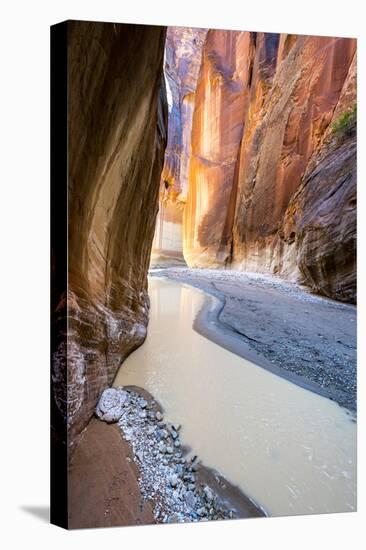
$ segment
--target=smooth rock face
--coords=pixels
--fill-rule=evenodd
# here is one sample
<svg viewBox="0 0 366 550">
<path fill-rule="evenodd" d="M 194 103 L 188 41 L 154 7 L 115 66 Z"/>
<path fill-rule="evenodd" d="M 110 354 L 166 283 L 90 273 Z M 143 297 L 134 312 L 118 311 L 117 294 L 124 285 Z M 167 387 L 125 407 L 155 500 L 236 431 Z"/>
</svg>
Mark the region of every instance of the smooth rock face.
<svg viewBox="0 0 366 550">
<path fill-rule="evenodd" d="M 167 31 L 165 57 L 165 73 L 169 108 L 168 141 L 165 153 L 165 161 L 160 183 L 159 202 L 159 210 L 152 251 L 152 263 L 157 262 L 162 257 L 183 259 L 182 250 L 182 220 L 188 185 L 188 166 L 191 146 L 190 139 L 194 101 L 194 97 L 201 60 L 202 49 L 207 30 L 182 27 L 169 27 Z"/>
<path fill-rule="evenodd" d="M 184 258 L 190 267 L 226 267 L 242 270 L 276 273 L 287 279 L 304 282 L 319 292 L 341 300 L 354 300 L 355 276 L 354 264 L 355 214 L 351 190 L 355 184 L 355 137 L 333 140 L 330 135 L 335 113 L 346 108 L 342 97 L 354 65 L 356 40 L 352 39 L 209 30 L 205 41 L 195 97 L 191 139 L 191 156 L 188 163 L 189 187 L 184 215 L 183 236 Z M 301 188 L 310 190 L 302 193 L 304 207 L 296 207 L 296 229 L 287 234 L 290 204 L 297 191 Z M 320 194 L 315 179 L 312 186 L 306 184 L 317 160 L 323 162 L 324 174 L 318 173 L 317 178 L 322 180 Z M 347 172 L 349 176 L 341 194 L 329 192 L 329 186 L 335 189 Z M 341 225 L 329 219 L 338 219 L 343 206 L 347 208 L 346 218 Z M 321 230 L 310 230 L 311 223 L 319 223 L 321 215 Z M 328 222 L 323 217 L 324 208 L 328 213 Z"/>
<path fill-rule="evenodd" d="M 53 362 L 54 399 L 61 418 L 67 423 L 69 445 L 73 448 L 79 434 L 91 417 L 102 390 L 111 384 L 119 366 L 126 356 L 144 341 L 148 316 L 147 272 L 158 204 L 159 183 L 166 140 L 166 97 L 162 76 L 165 27 L 79 22 L 68 22 L 69 93 L 69 180 L 68 291 L 59 296 L 57 311 L 60 319 L 68 316 L 68 343 L 60 345 Z"/>
<path fill-rule="evenodd" d="M 248 99 L 248 78 L 250 78 L 253 53 L 253 38 L 251 33 L 209 30 L 205 41 L 196 95 L 192 126 L 191 147 L 192 151 L 189 168 L 189 187 L 184 217 L 184 256 L 188 265 L 196 267 L 205 265 L 215 267 L 225 262 L 225 250 L 231 230 L 232 218 L 234 214 L 238 157 Z"/>
</svg>

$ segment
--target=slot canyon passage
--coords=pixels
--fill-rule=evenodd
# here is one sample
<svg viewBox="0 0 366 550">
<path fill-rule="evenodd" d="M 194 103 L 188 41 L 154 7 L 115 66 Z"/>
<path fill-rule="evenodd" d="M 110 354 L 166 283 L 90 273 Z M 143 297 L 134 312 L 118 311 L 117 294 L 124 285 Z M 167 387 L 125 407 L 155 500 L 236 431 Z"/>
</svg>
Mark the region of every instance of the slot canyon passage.
<svg viewBox="0 0 366 550">
<path fill-rule="evenodd" d="M 69 21 L 67 25 L 69 122 L 68 137 L 68 288 L 56 289 L 54 320 L 56 329 L 67 319 L 67 344 L 60 334 L 52 360 L 53 441 L 68 448 L 68 527 L 75 528 L 350 511 L 356 510 L 356 39 L 204 29 Z M 67 427 L 67 442 L 60 434 Z"/>
</svg>

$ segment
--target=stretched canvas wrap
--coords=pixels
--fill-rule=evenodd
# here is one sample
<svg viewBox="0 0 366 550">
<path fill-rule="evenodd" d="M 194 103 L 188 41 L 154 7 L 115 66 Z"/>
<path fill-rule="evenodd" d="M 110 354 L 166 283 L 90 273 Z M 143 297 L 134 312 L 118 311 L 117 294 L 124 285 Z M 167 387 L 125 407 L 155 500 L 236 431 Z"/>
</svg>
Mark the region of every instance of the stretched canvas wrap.
<svg viewBox="0 0 366 550">
<path fill-rule="evenodd" d="M 77 21 L 67 21 L 51 27 L 51 205 L 52 215 L 51 394 L 52 522 L 68 528 L 191 522 L 356 511 L 356 39 L 242 31 Z"/>
</svg>

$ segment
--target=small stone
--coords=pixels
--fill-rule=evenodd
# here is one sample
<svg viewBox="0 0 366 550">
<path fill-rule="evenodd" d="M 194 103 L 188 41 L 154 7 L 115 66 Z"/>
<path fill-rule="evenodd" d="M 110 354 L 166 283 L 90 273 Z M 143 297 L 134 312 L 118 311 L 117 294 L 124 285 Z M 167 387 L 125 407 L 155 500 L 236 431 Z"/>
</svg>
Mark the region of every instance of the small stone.
<svg viewBox="0 0 366 550">
<path fill-rule="evenodd" d="M 136 456 L 141 463 L 143 462 L 144 456 L 143 452 L 142 451 L 138 451 L 137 453 L 136 451 Z"/>
<path fill-rule="evenodd" d="M 169 446 L 166 447 L 166 452 L 169 454 L 173 454 L 173 447 Z"/>
<path fill-rule="evenodd" d="M 179 439 L 176 439 L 174 443 L 175 448 L 176 447 L 179 447 L 180 445 L 181 444 Z"/>
<path fill-rule="evenodd" d="M 158 444 L 158 448 L 161 453 L 164 454 L 167 452 L 167 447 L 162 441 Z"/>
<path fill-rule="evenodd" d="M 163 416 L 161 412 L 159 411 L 157 411 L 155 415 L 157 420 L 160 421 L 163 419 Z"/>
<path fill-rule="evenodd" d="M 196 504 L 196 500 L 197 500 L 193 492 L 194 491 L 188 490 L 185 494 L 185 501 L 187 505 L 191 508 L 194 508 Z"/>
<path fill-rule="evenodd" d="M 203 490 L 203 491 L 206 501 L 211 502 L 212 502 L 214 498 L 214 494 L 212 490 L 206 485 Z"/>
<path fill-rule="evenodd" d="M 144 410 L 139 413 L 139 417 L 142 419 L 145 419 L 147 416 L 147 414 L 145 410 Z"/>
<path fill-rule="evenodd" d="M 178 434 L 175 430 L 171 430 L 170 432 L 171 436 L 174 440 L 178 438 Z"/>
<path fill-rule="evenodd" d="M 178 485 L 179 479 L 177 475 L 173 474 L 174 475 L 169 476 L 169 482 L 172 487 L 176 487 Z"/>
<path fill-rule="evenodd" d="M 202 507 L 197 510 L 197 514 L 202 517 L 202 516 L 206 515 L 207 511 L 205 507 Z"/>
<path fill-rule="evenodd" d="M 130 463 L 132 462 L 132 459 L 130 457 L 126 457 L 126 461 Z"/>
<path fill-rule="evenodd" d="M 148 403 L 147 402 L 146 400 L 142 398 L 143 399 L 140 399 L 139 403 L 140 407 L 144 409 L 146 408 Z"/>
</svg>

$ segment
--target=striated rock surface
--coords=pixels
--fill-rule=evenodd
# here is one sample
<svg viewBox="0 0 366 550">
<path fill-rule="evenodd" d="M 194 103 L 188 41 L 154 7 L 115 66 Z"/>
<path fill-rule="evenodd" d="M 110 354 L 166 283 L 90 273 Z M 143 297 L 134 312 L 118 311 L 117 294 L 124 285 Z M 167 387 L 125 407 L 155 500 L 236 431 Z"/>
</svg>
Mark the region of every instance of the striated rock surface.
<svg viewBox="0 0 366 550">
<path fill-rule="evenodd" d="M 164 167 L 161 178 L 159 197 L 159 209 L 152 253 L 152 263 L 162 258 L 183 259 L 182 250 L 182 220 L 188 185 L 188 171 L 191 143 L 190 139 L 195 92 L 200 65 L 202 48 L 207 30 L 183 27 L 169 27 L 167 33 L 165 55 L 165 74 L 169 107 L 168 132 L 168 140 L 165 155 Z"/>
<path fill-rule="evenodd" d="M 232 219 L 234 214 L 237 179 L 238 154 L 243 133 L 244 121 L 249 99 L 248 90 L 252 73 L 252 66 L 254 51 L 254 39 L 252 33 L 230 31 L 210 30 L 207 35 L 203 50 L 202 61 L 196 93 L 191 139 L 191 157 L 189 165 L 189 187 L 184 217 L 184 256 L 189 266 L 207 266 L 216 267 L 225 262 L 225 252 L 231 232 Z"/>
<path fill-rule="evenodd" d="M 354 244 L 356 229 L 354 203 L 351 197 L 355 183 L 355 133 L 342 139 L 332 137 L 332 126 L 346 94 L 351 103 L 352 74 L 356 43 L 354 39 L 210 30 L 205 41 L 195 100 L 191 139 L 191 156 L 189 164 L 189 187 L 184 216 L 184 257 L 190 267 L 226 267 L 242 270 L 276 273 L 287 279 L 305 282 L 317 291 L 338 299 L 353 300 L 355 283 Z M 296 228 L 289 231 L 290 210 L 296 210 Z M 347 208 L 346 218 L 341 225 L 337 221 L 343 207 Z M 289 202 L 301 188 L 297 206 Z M 333 191 L 347 175 L 347 181 L 337 193 Z M 320 163 L 317 177 L 311 172 Z M 321 229 L 310 228 L 320 223 Z M 325 222 L 324 209 L 329 217 Z"/>
<path fill-rule="evenodd" d="M 356 138 L 356 58 L 354 58 L 330 125 L 325 133 L 323 141 L 311 160 L 300 187 L 291 200 L 285 216 L 281 237 L 285 243 L 292 243 L 296 256 L 296 261 L 304 282 L 316 292 L 348 302 L 356 302 L 356 181 L 357 177 Z"/>
<path fill-rule="evenodd" d="M 61 342 L 53 359 L 53 397 L 60 416 L 68 426 L 69 445 L 73 448 L 79 434 L 92 416 L 101 391 L 112 382 L 119 365 L 129 353 L 144 341 L 148 319 L 147 272 L 158 204 L 159 183 L 166 140 L 166 99 L 162 77 L 165 31 L 163 27 L 79 22 L 68 22 L 69 95 L 69 177 L 68 200 L 69 216 L 68 239 L 68 291 L 59 296 L 57 312 L 60 319 L 67 315 L 68 325 L 68 342 Z"/>
</svg>

